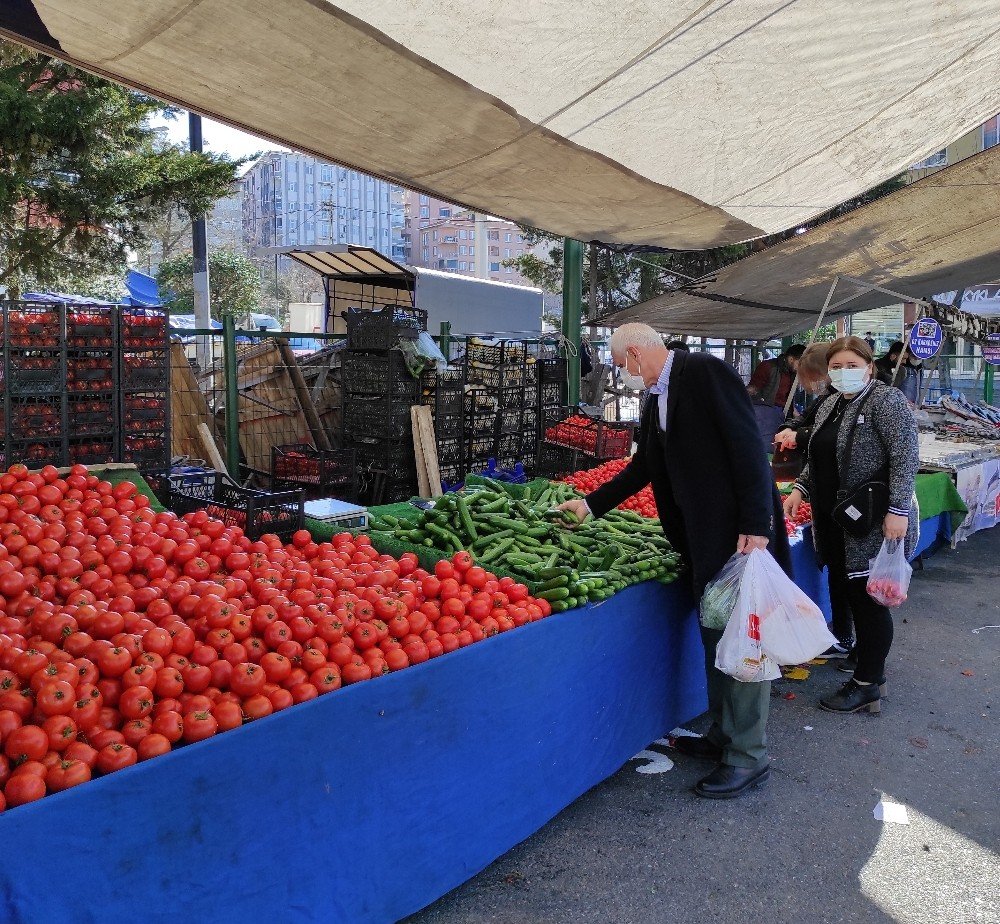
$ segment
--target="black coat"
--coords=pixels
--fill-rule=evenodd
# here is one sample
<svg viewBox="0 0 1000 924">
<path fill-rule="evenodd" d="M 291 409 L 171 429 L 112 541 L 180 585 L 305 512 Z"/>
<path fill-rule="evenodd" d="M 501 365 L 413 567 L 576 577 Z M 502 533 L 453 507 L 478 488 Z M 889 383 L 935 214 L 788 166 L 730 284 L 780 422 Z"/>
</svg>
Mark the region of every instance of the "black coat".
<svg viewBox="0 0 1000 924">
<path fill-rule="evenodd" d="M 768 548 L 787 573 L 791 574 L 788 540 L 779 496 L 766 456 L 761 450 L 757 423 L 744 383 L 732 367 L 710 354 L 676 352 L 670 374 L 666 431 L 660 434 L 657 418 L 658 400 L 647 400 L 640 423 L 637 451 L 630 463 L 617 477 L 586 497 L 593 515 L 600 516 L 651 483 L 663 529 L 670 542 L 690 566 L 694 592 L 698 597 L 735 551 L 740 534 L 769 537 Z"/>
</svg>

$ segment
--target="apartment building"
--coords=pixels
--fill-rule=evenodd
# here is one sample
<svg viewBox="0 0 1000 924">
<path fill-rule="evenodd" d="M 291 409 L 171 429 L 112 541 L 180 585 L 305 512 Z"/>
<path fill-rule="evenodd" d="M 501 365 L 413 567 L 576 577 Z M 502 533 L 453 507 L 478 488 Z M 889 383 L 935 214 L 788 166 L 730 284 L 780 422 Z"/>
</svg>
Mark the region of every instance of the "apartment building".
<svg viewBox="0 0 1000 924">
<path fill-rule="evenodd" d="M 407 191 L 404 195 L 404 222 L 402 238 L 406 263 L 413 265 L 519 285 L 534 285 L 505 262 L 532 251 L 515 223 L 466 210 L 451 203 L 418 193 Z M 546 245 L 540 245 L 538 250 L 547 251 Z"/>
<path fill-rule="evenodd" d="M 990 119 L 978 128 L 964 135 L 944 148 L 912 166 L 908 172 L 908 182 L 912 182 L 934 173 L 947 166 L 958 162 L 992 147 L 1000 143 L 1000 114 Z"/>
<path fill-rule="evenodd" d="M 243 178 L 243 233 L 249 248 L 325 244 L 352 244 L 372 247 L 387 255 L 402 251 L 403 200 L 391 183 L 296 152 L 270 152 L 261 156 Z"/>
</svg>

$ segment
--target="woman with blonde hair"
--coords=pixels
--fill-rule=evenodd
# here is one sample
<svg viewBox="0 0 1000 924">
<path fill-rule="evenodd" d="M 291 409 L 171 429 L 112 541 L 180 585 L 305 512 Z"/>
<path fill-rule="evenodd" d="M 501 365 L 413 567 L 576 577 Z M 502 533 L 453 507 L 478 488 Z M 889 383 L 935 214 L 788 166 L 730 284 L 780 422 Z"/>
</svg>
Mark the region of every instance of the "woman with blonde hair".
<svg viewBox="0 0 1000 924">
<path fill-rule="evenodd" d="M 875 379 L 872 349 L 859 337 L 843 337 L 827 347 L 828 375 L 834 392 L 819 407 L 808 446 L 806 466 L 784 505 L 786 514 L 794 516 L 802 499 L 809 498 L 813 512 L 813 535 L 819 560 L 828 567 L 832 606 L 849 606 L 857 635 L 853 678 L 833 695 L 821 700 L 821 707 L 833 712 L 880 711 L 880 698 L 886 690 L 885 663 L 892 643 L 893 627 L 889 610 L 868 595 L 866 587 L 870 561 L 876 557 L 884 539 L 903 541 L 908 556 L 917 540 L 919 516 L 913 487 L 918 464 L 917 430 L 913 415 L 902 393 Z"/>
</svg>

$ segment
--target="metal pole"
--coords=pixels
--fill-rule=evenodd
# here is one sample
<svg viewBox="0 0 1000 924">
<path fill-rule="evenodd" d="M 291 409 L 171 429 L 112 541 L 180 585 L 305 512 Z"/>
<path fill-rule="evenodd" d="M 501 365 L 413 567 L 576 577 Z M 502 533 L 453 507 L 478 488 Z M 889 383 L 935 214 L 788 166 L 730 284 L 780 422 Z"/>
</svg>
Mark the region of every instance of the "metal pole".
<svg viewBox="0 0 1000 924">
<path fill-rule="evenodd" d="M 450 364 L 451 361 L 450 356 L 451 322 L 447 321 L 443 321 L 440 325 L 440 336 L 441 350 L 445 357 L 446 361 Z"/>
<path fill-rule="evenodd" d="M 237 364 L 234 317 L 227 313 L 223 318 L 223 342 L 225 389 L 225 435 L 227 463 L 230 474 L 234 479 L 239 480 L 240 476 L 239 409 L 239 400 L 237 380 Z"/>
<path fill-rule="evenodd" d="M 809 346 L 814 342 L 826 314 L 830 306 L 833 296 L 841 277 L 837 276 L 832 283 L 818 317 L 812 333 L 809 340 Z M 795 391 L 798 385 L 798 372 L 797 370 L 784 407 L 785 418 L 787 418 L 794 396 Z"/>
<path fill-rule="evenodd" d="M 204 216 L 197 216 L 192 218 L 193 288 L 195 323 L 198 328 L 211 328 L 209 273 L 207 250 L 207 230 Z M 200 115 L 189 113 L 189 145 L 191 152 L 199 153 L 203 151 L 202 124 Z M 201 337 L 196 342 L 196 354 L 201 371 L 207 370 L 211 364 L 211 347 L 207 338 Z"/>
<path fill-rule="evenodd" d="M 580 356 L 581 332 L 583 249 L 582 242 L 566 238 L 563 247 L 563 308 L 562 331 L 567 343 L 568 404 L 572 406 L 579 404 L 580 390 Z"/>
<path fill-rule="evenodd" d="M 589 320 L 593 321 L 597 316 L 597 266 L 598 254 L 597 245 L 592 242 L 589 246 L 589 307 L 588 314 Z"/>
<path fill-rule="evenodd" d="M 994 390 L 995 368 L 993 364 L 989 363 L 984 360 L 985 367 L 984 374 L 984 402 L 990 404 L 994 404 Z"/>
</svg>

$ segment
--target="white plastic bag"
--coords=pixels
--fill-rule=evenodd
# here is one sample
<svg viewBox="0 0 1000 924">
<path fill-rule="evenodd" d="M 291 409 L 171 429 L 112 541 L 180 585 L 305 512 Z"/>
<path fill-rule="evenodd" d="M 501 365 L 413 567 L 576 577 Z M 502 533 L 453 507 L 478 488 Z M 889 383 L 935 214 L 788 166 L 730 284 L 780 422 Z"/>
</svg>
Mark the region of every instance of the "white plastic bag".
<svg viewBox="0 0 1000 924">
<path fill-rule="evenodd" d="M 706 587 L 701 598 L 699 611 L 701 624 L 708 629 L 724 630 L 728 624 L 738 599 L 740 582 L 748 559 L 747 555 L 735 554 L 727 562 L 716 576 Z"/>
<path fill-rule="evenodd" d="M 896 607 L 905 602 L 912 573 L 912 568 L 906 560 L 903 541 L 885 539 L 875 559 L 870 561 L 870 571 L 866 588 L 869 595 L 880 604 L 889 607 Z"/>
<path fill-rule="evenodd" d="M 717 650 L 716 667 L 738 680 L 749 682 L 777 679 L 780 675 L 779 664 L 801 664 L 816 657 L 836 642 L 816 604 L 788 578 L 770 553 L 755 549 L 746 556 L 736 604 Z"/>
</svg>

